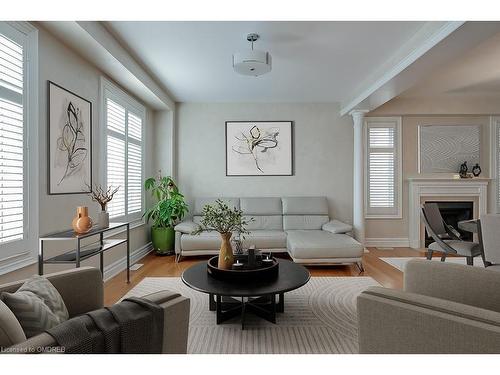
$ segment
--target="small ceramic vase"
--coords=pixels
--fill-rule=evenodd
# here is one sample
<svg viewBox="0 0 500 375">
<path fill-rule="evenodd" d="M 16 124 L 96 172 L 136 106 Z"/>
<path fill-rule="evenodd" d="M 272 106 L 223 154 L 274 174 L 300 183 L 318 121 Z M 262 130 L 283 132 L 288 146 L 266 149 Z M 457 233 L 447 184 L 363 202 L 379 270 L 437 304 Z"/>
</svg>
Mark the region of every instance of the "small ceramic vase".
<svg viewBox="0 0 500 375">
<path fill-rule="evenodd" d="M 109 213 L 106 211 L 100 211 L 98 215 L 98 227 L 103 229 L 104 228 L 108 228 L 109 226 Z"/>
<path fill-rule="evenodd" d="M 78 208 L 77 206 L 77 214 L 73 220 L 72 223 L 73 230 L 78 234 L 84 234 L 88 232 L 92 227 L 92 220 L 88 215 L 88 207 L 83 206 L 79 206 Z"/>
</svg>

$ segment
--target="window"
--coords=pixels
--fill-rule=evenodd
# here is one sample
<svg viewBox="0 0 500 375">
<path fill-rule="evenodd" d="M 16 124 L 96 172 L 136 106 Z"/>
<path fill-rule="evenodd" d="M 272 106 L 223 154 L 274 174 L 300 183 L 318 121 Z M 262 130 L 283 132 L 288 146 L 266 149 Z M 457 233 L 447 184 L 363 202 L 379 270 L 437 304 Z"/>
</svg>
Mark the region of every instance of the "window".
<svg viewBox="0 0 500 375">
<path fill-rule="evenodd" d="M 143 132 L 145 120 L 145 108 L 109 82 L 103 79 L 103 93 L 105 113 L 106 135 L 105 151 L 106 159 L 106 185 L 120 188 L 108 206 L 110 218 L 115 221 L 125 220 L 132 221 L 142 218 L 143 207 L 143 148 Z"/>
<path fill-rule="evenodd" d="M 365 138 L 366 146 L 366 157 L 365 168 L 366 172 L 365 185 L 365 212 L 367 218 L 401 218 L 401 149 L 400 145 L 401 131 L 401 122 L 400 118 L 367 118 L 365 123 L 366 125 L 366 134 Z"/>
<path fill-rule="evenodd" d="M 36 30 L 26 23 L 16 23 L 0 22 L 0 249 L 0 275 L 34 262 L 37 247 L 38 229 L 38 209 L 37 205 L 38 189 L 30 189 L 29 186 L 38 186 L 36 145 L 37 135 L 33 120 L 38 109 L 32 94 L 37 92 L 36 63 Z"/>
</svg>

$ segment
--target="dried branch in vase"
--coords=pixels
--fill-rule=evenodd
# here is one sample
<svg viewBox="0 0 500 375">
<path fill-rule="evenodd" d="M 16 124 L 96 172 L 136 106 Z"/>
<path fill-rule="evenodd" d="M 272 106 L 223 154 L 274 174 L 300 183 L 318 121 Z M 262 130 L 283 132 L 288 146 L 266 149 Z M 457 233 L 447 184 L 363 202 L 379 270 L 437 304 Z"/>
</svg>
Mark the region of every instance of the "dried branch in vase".
<svg viewBox="0 0 500 375">
<path fill-rule="evenodd" d="M 110 185 L 105 191 L 101 185 L 96 185 L 92 186 L 87 184 L 87 188 L 89 189 L 90 193 L 88 194 L 92 200 L 98 203 L 101 207 L 101 211 L 106 211 L 107 204 L 111 201 L 118 190 L 119 190 L 120 186 L 114 188 Z"/>
</svg>

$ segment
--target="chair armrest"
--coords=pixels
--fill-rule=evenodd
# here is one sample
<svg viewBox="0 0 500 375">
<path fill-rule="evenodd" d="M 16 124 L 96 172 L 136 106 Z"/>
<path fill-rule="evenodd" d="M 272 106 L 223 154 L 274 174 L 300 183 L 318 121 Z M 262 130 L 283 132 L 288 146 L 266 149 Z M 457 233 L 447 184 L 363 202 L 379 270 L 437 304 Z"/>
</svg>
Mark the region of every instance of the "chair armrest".
<svg viewBox="0 0 500 375">
<path fill-rule="evenodd" d="M 197 224 L 192 221 L 183 221 L 175 226 L 174 229 L 175 231 L 187 234 L 191 234 L 200 229 L 200 225 Z"/>
<path fill-rule="evenodd" d="M 378 287 L 372 287 L 360 294 L 357 299 L 357 305 L 359 336 L 359 353 L 384 353 L 391 354 L 396 353 L 417 354 L 434 353 L 500 353 L 500 313 L 436 298 L 395 290 Z"/>
<path fill-rule="evenodd" d="M 190 312 L 190 300 L 177 293 L 168 291 L 161 291 L 141 297 L 156 303 L 162 307 L 164 311 L 164 320 L 163 343 L 162 353 L 167 354 L 183 354 L 187 353 L 187 348 Z"/>
<path fill-rule="evenodd" d="M 500 312 L 500 294 L 497 289 L 492 287 L 494 285 L 500 285 L 500 272 L 490 270 L 481 268 L 450 263 L 435 262 L 426 260 L 412 260 L 406 264 L 404 275 L 404 290 L 410 292 L 443 299 L 495 311 Z"/>
<path fill-rule="evenodd" d="M 350 232 L 354 229 L 351 225 L 344 223 L 338 220 L 332 220 L 327 223 L 323 224 L 322 229 L 322 230 L 330 232 L 336 234 L 341 234 Z"/>
<path fill-rule="evenodd" d="M 451 239 L 456 240 L 461 240 L 461 234 L 452 226 L 448 224 L 444 223 L 446 231 L 451 238 Z"/>
</svg>

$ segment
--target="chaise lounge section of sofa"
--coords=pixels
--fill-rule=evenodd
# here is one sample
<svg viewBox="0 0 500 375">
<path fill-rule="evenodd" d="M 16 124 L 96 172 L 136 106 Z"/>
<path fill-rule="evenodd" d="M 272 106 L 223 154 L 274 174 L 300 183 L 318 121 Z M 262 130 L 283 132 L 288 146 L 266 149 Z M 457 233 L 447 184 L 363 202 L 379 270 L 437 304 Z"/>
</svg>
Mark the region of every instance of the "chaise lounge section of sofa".
<svg viewBox="0 0 500 375">
<path fill-rule="evenodd" d="M 338 264 L 355 263 L 362 269 L 361 259 L 363 254 L 364 247 L 351 236 L 352 230 L 351 226 L 340 221 L 329 218 L 328 203 L 326 197 L 253 197 L 251 198 L 197 198 L 194 203 L 193 218 L 176 225 L 176 257 L 179 262 L 182 256 L 213 255 L 218 253 L 220 246 L 220 238 L 217 232 L 206 231 L 199 234 L 193 234 L 200 226 L 203 207 L 207 204 L 213 203 L 217 199 L 221 199 L 231 207 L 235 207 L 242 210 L 246 218 L 254 218 L 248 227 L 250 234 L 246 235 L 243 241 L 244 247 L 254 245 L 260 250 L 268 252 L 287 252 L 295 262 L 306 264 Z"/>
</svg>

